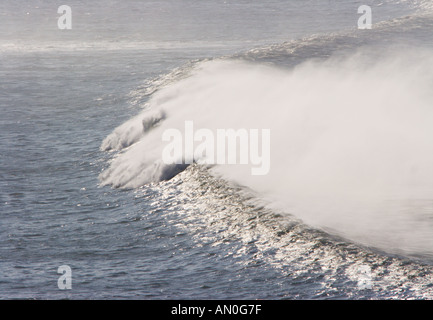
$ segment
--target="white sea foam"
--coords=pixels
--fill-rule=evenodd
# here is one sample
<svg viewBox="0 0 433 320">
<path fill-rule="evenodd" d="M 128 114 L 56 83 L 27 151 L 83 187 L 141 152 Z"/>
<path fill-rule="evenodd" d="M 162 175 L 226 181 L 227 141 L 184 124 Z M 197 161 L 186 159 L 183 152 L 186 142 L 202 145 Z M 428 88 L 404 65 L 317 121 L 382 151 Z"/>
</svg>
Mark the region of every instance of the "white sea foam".
<svg viewBox="0 0 433 320">
<path fill-rule="evenodd" d="M 310 60 L 290 70 L 239 61 L 212 61 L 199 64 L 189 77 L 174 83 L 154 93 L 149 102 L 150 108 L 115 130 L 114 135 L 121 138 L 116 140 L 109 137 L 104 143 L 104 149 L 119 148 L 123 141 L 136 142 L 114 159 L 109 168 L 101 174 L 102 183 L 122 187 L 135 187 L 172 176 L 166 172 L 179 169 L 165 167 L 161 160 L 163 144 L 161 139 L 163 131 L 168 128 L 182 129 L 185 120 L 193 120 L 196 128 L 271 128 L 271 161 L 269 175 L 252 177 L 249 165 L 216 165 L 213 172 L 251 188 L 280 208 L 294 214 L 312 224 L 337 230 L 341 234 L 405 250 L 430 250 L 433 246 L 432 224 L 431 220 L 433 209 L 429 204 L 420 205 L 417 201 L 429 199 L 433 190 L 433 91 L 433 53 L 427 50 L 405 52 L 390 50 L 371 58 L 374 49 L 370 48 L 346 58 L 331 58 L 326 61 Z M 156 114 L 167 116 L 156 126 L 144 135 L 141 120 L 154 118 Z M 415 226 L 418 233 L 412 233 Z"/>
</svg>

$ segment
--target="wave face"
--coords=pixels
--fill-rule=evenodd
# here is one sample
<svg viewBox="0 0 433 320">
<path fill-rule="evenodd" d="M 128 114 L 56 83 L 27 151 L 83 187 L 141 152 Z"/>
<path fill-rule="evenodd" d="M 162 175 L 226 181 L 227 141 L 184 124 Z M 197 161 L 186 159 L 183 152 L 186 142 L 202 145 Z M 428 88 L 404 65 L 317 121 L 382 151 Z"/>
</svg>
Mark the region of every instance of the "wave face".
<svg viewBox="0 0 433 320">
<path fill-rule="evenodd" d="M 383 22 L 371 33 L 351 32 L 318 36 L 256 49 L 233 56 L 196 62 L 155 82 L 142 113 L 117 128 L 103 142 L 101 149 L 119 151 L 105 171 L 100 174 L 101 184 L 124 188 L 136 188 L 148 183 L 166 180 L 185 169 L 185 165 L 165 165 L 161 159 L 165 145 L 161 138 L 165 130 L 174 128 L 183 132 L 186 121 L 193 121 L 196 129 L 246 128 L 271 129 L 270 172 L 265 176 L 252 176 L 249 165 L 216 165 L 211 168 L 212 173 L 250 189 L 270 207 L 294 215 L 310 225 L 321 228 L 354 241 L 390 252 L 427 257 L 433 256 L 433 203 L 431 197 L 433 186 L 433 130 L 431 124 L 433 120 L 433 49 L 423 44 L 431 42 L 433 21 L 425 6 L 421 14 Z"/>
</svg>

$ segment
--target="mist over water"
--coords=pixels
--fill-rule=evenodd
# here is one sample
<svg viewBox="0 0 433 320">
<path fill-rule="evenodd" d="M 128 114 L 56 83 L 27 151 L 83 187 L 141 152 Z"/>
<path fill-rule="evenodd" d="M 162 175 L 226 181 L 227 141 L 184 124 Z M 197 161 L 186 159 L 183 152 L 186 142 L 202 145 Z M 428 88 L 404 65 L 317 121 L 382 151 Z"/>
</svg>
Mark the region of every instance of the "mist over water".
<svg viewBox="0 0 433 320">
<path fill-rule="evenodd" d="M 309 224 L 325 228 L 351 239 L 387 250 L 418 254 L 430 254 L 433 243 L 432 224 L 432 210 L 428 204 L 433 187 L 432 151 L 433 91 L 433 52 L 429 49 L 389 48 L 380 54 L 372 54 L 375 49 L 366 47 L 347 57 L 332 57 L 326 60 L 313 60 L 285 69 L 237 60 L 216 60 L 198 64 L 187 78 L 171 84 L 154 94 L 144 112 L 118 129 L 104 141 L 103 148 L 119 148 L 119 139 L 125 139 L 127 145 L 137 142 L 116 158 L 109 169 L 101 175 L 103 183 L 123 187 L 136 187 L 159 179 L 164 166 L 161 160 L 162 150 L 166 145 L 161 139 L 163 131 L 170 128 L 176 128 L 183 132 L 185 119 L 193 121 L 195 127 L 215 130 L 219 128 L 250 128 L 271 129 L 271 169 L 269 174 L 262 176 L 252 176 L 249 165 L 218 165 L 212 169 L 227 179 L 249 187 L 277 207 L 302 219 Z M 150 132 L 142 132 L 142 119 L 165 116 Z"/>
<path fill-rule="evenodd" d="M 153 1 L 117 0 L 67 3 L 72 7 L 72 30 L 57 29 L 57 0 L 1 1 L 0 7 L 0 298 L 113 298 L 224 299 L 433 298 L 433 212 L 432 189 L 433 21 L 431 0 L 372 0 L 226 1 L 173 0 Z M 258 164 L 166 165 L 161 157 L 168 142 L 161 139 L 168 128 L 184 132 L 186 122 L 215 134 L 218 129 L 270 130 L 270 171 L 264 175 L 251 175 Z M 373 30 L 357 30 L 359 5 L 370 5 L 373 12 Z M 73 290 L 59 291 L 57 269 L 61 264 L 72 267 Z M 359 270 L 371 270 L 372 289 L 359 291 Z"/>
</svg>

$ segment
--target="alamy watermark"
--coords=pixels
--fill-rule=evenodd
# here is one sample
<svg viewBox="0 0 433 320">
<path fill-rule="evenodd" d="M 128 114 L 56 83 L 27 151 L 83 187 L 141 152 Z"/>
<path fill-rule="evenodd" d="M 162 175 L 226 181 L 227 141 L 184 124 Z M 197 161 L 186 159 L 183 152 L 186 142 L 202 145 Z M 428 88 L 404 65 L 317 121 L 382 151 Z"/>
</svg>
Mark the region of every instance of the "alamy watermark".
<svg viewBox="0 0 433 320">
<path fill-rule="evenodd" d="M 358 13 L 363 15 L 358 19 L 358 29 L 371 29 L 372 27 L 372 10 L 370 6 L 366 5 L 361 5 L 358 9 Z"/>
<path fill-rule="evenodd" d="M 210 129 L 202 128 L 195 131 L 193 121 L 185 121 L 184 133 L 177 129 L 168 129 L 163 132 L 162 141 L 169 142 L 164 148 L 162 152 L 162 159 L 165 164 L 191 164 L 195 162 L 201 164 L 232 164 L 251 165 L 251 175 L 267 175 L 270 169 L 270 129 L 227 129 L 217 129 L 215 132 Z"/>
<path fill-rule="evenodd" d="M 365 265 L 361 265 L 358 269 L 357 276 L 358 281 L 357 284 L 359 290 L 371 290 L 372 288 L 372 276 L 371 269 L 369 266 Z"/>
<path fill-rule="evenodd" d="M 62 5 L 58 7 L 57 13 L 62 15 L 58 18 L 57 25 L 60 30 L 68 30 L 72 29 L 72 10 L 70 6 L 66 5 Z M 366 5 L 360 5 L 357 10 L 358 14 L 362 14 L 358 19 L 357 26 L 358 24 L 358 29 L 372 29 L 372 10 L 370 6 Z"/>
<path fill-rule="evenodd" d="M 72 10 L 70 6 L 66 5 L 60 5 L 62 6 L 58 7 L 57 13 L 62 15 L 58 18 L 57 25 L 60 30 L 68 30 L 72 29 Z"/>
<path fill-rule="evenodd" d="M 68 290 L 72 289 L 72 272 L 71 268 L 67 265 L 63 265 L 58 267 L 57 273 L 62 274 L 58 279 L 57 284 L 59 289 L 62 290 Z"/>
<path fill-rule="evenodd" d="M 62 5 L 57 8 L 57 13 L 62 15 L 58 18 L 57 25 L 60 30 L 68 30 L 72 29 L 72 10 L 70 6 L 66 5 Z M 366 5 L 360 5 L 357 10 L 358 14 L 362 14 L 358 19 L 358 29 L 372 29 L 372 10 L 370 6 Z"/>
</svg>

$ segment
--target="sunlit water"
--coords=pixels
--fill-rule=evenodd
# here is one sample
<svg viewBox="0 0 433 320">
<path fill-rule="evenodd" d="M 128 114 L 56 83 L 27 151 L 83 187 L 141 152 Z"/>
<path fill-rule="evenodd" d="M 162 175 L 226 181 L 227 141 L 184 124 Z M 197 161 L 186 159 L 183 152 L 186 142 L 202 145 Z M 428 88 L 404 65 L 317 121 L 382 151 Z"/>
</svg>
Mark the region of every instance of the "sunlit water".
<svg viewBox="0 0 433 320">
<path fill-rule="evenodd" d="M 3 1 L 0 10 L 0 297 L 37 299 L 148 298 L 272 299 L 289 298 L 432 298 L 433 210 L 430 188 L 430 130 L 432 35 L 433 20 L 426 4 L 418 1 L 330 1 L 274 1 L 270 2 L 190 1 L 118 1 L 69 4 L 73 14 L 73 30 L 57 30 L 57 4 L 53 1 Z M 167 182 L 146 174 L 146 166 L 158 160 L 160 133 L 164 128 L 182 126 L 189 119 L 204 127 L 271 127 L 273 141 L 271 174 L 254 180 L 245 168 L 217 166 L 210 170 L 194 164 Z M 141 126 L 149 110 L 167 110 L 167 120 L 146 135 Z M 375 28 L 363 31 L 356 29 L 360 4 L 372 5 Z M 72 270 L 72 290 L 59 291 L 57 267 L 68 264 Z M 372 289 L 359 290 L 359 270 L 367 266 L 371 272 Z"/>
</svg>

